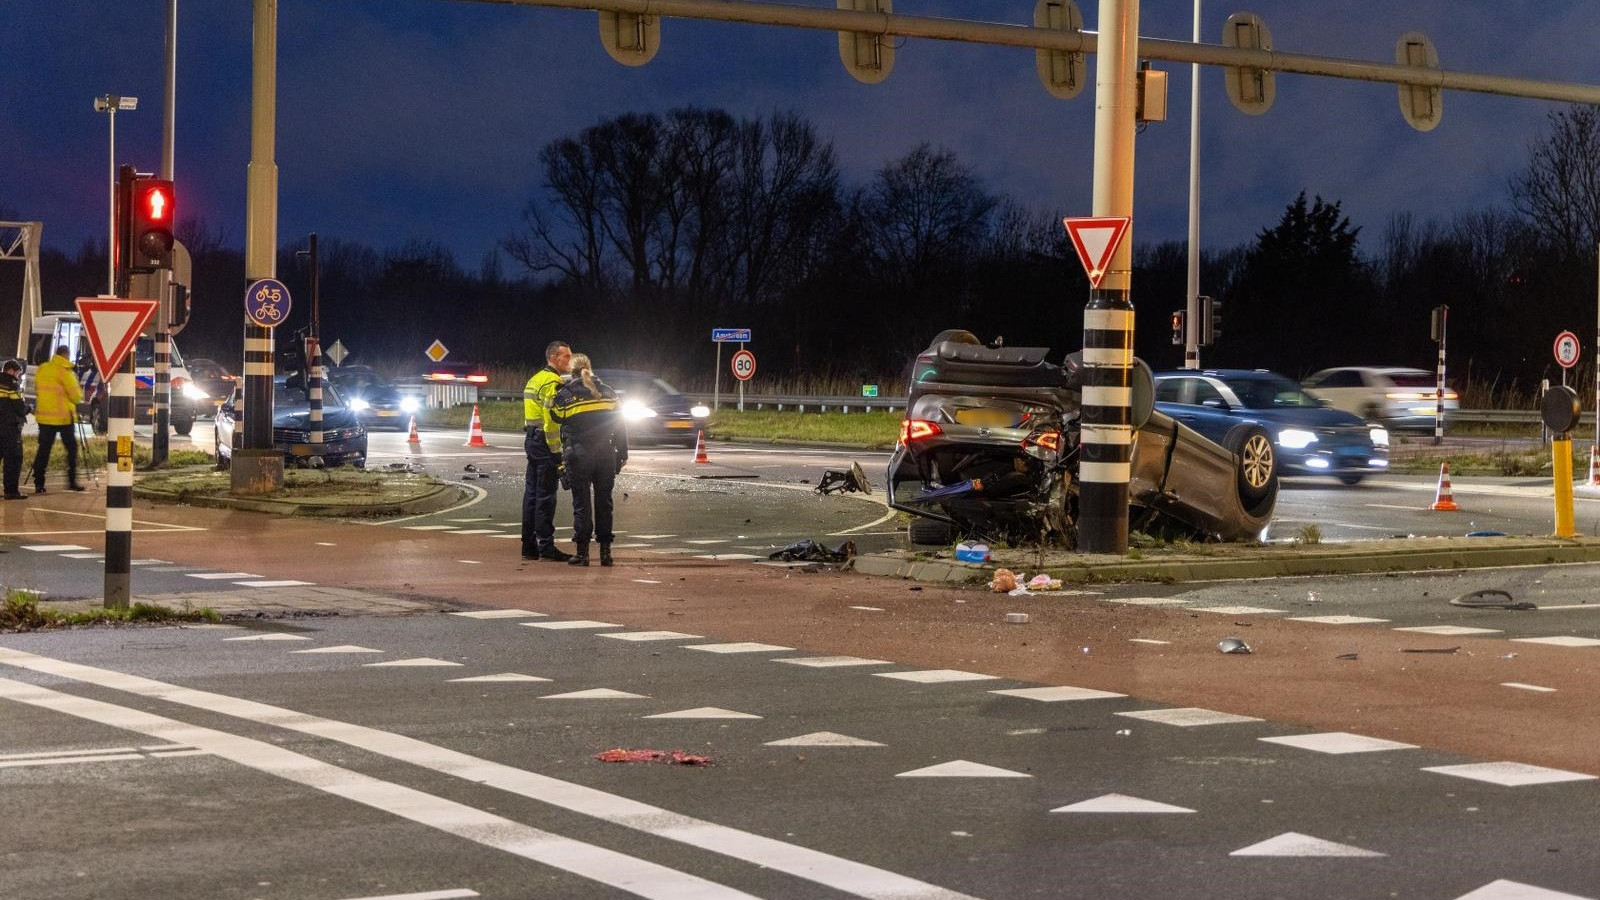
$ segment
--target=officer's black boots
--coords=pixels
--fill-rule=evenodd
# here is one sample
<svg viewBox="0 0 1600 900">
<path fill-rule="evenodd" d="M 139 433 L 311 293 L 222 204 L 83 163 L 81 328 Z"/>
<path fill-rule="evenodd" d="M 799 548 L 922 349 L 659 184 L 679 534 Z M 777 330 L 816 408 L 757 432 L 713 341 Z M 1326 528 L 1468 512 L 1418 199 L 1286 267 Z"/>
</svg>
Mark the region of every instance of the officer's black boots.
<svg viewBox="0 0 1600 900">
<path fill-rule="evenodd" d="M 607 543 L 601 543 L 599 546 L 599 557 L 600 565 L 608 567 L 613 566 L 613 558 L 611 552 L 611 545 Z"/>
<path fill-rule="evenodd" d="M 568 561 L 569 565 L 588 567 L 589 563 L 589 547 L 588 542 L 581 541 L 576 543 L 576 551 Z"/>
<path fill-rule="evenodd" d="M 561 562 L 570 561 L 571 555 L 561 550 L 553 545 L 541 548 L 538 552 L 538 558 L 542 560 Z"/>
</svg>

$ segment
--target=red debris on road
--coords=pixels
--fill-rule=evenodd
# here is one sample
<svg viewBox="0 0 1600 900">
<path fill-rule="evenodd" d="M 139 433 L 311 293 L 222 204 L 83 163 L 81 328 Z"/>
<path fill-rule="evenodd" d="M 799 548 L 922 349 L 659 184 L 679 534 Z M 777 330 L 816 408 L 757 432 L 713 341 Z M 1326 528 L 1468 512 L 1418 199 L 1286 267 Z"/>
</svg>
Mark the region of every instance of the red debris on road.
<svg viewBox="0 0 1600 900">
<path fill-rule="evenodd" d="M 711 761 L 708 756 L 689 754 L 679 750 L 665 751 L 649 749 L 634 749 L 615 748 L 595 754 L 594 758 L 603 762 L 625 763 L 632 762 L 664 762 L 670 764 L 694 766 L 707 766 Z"/>
</svg>

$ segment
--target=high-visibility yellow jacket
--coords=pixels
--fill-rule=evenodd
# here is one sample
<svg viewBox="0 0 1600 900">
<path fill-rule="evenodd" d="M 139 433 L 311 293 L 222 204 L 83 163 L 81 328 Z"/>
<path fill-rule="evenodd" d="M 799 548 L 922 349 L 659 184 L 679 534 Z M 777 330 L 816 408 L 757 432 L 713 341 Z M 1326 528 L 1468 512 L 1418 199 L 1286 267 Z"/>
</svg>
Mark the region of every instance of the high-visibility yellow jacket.
<svg viewBox="0 0 1600 900">
<path fill-rule="evenodd" d="M 561 426 L 549 415 L 555 400 L 555 394 L 562 384 L 562 376 L 548 365 L 535 373 L 525 385 L 524 398 L 525 428 L 540 428 L 552 453 L 561 453 Z"/>
<path fill-rule="evenodd" d="M 39 425 L 72 425 L 76 420 L 76 408 L 83 398 L 82 390 L 71 362 L 65 356 L 55 355 L 37 368 L 34 382 L 36 398 L 34 416 Z"/>
</svg>

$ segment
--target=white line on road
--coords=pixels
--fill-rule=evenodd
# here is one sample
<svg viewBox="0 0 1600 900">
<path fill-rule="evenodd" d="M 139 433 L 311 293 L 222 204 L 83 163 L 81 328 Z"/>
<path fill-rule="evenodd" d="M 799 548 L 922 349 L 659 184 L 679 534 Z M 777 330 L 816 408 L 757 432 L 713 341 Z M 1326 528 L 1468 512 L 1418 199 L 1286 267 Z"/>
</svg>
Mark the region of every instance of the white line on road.
<svg viewBox="0 0 1600 900">
<path fill-rule="evenodd" d="M 0 697 L 161 739 L 181 741 L 251 769 L 344 798 L 419 824 L 578 875 L 638 896 L 663 900 L 681 900 L 685 897 L 754 900 L 752 895 L 682 872 L 542 830 L 456 802 L 335 766 L 272 744 L 96 700 L 79 697 L 8 679 L 0 679 Z"/>
<path fill-rule="evenodd" d="M 179 687 L 159 681 L 0 647 L 0 663 L 71 679 L 320 737 L 561 808 L 808 880 L 867 900 L 975 900 L 970 896 L 869 865 L 688 816 L 592 788 L 508 766 L 401 735 L 220 694 Z"/>
<path fill-rule="evenodd" d="M 448 889 L 443 890 L 397 895 L 386 895 L 379 897 L 351 898 L 353 900 L 465 900 L 482 896 L 475 891 L 468 889 Z"/>
</svg>

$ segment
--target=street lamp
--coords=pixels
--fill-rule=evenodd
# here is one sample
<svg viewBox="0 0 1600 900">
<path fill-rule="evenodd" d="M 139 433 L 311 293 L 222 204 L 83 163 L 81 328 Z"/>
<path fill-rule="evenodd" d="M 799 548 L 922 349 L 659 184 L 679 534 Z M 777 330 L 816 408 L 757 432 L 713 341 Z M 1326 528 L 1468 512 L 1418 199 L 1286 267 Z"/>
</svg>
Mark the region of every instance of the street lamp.
<svg viewBox="0 0 1600 900">
<path fill-rule="evenodd" d="M 109 202 L 108 223 L 108 295 L 115 295 L 116 235 L 116 195 L 117 173 L 115 151 L 115 115 L 120 110 L 131 111 L 137 108 L 139 98 L 107 94 L 94 99 L 94 107 L 97 112 L 104 112 L 108 114 L 110 136 L 109 147 L 109 183 L 108 198 Z"/>
</svg>

